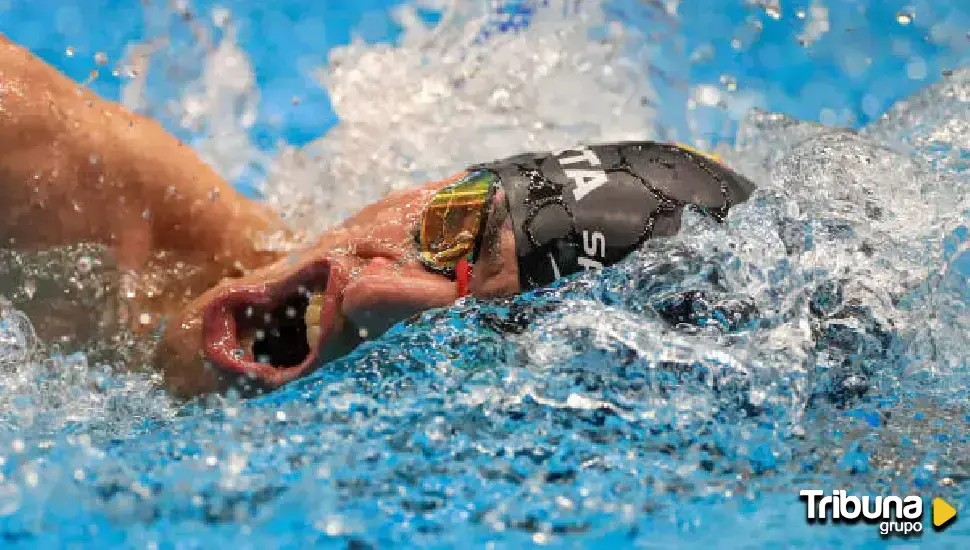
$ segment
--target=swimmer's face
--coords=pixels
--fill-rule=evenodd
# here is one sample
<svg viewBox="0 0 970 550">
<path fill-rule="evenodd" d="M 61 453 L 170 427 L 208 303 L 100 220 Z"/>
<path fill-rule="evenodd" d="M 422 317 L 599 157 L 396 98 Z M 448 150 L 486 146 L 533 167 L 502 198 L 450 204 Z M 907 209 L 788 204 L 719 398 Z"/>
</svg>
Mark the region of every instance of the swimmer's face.
<svg viewBox="0 0 970 550">
<path fill-rule="evenodd" d="M 324 235 L 314 246 L 236 279 L 226 279 L 193 302 L 181 315 L 169 321 L 159 354 L 160 363 L 174 392 L 185 395 L 227 388 L 231 384 L 270 389 L 307 374 L 327 360 L 346 354 L 364 339 L 377 337 L 396 323 L 428 309 L 447 306 L 458 298 L 457 284 L 452 278 L 429 270 L 421 263 L 415 242 L 415 231 L 425 207 L 435 193 L 453 179 L 394 194 L 360 212 L 340 227 Z M 519 291 L 514 237 L 509 218 L 500 206 L 505 202 L 500 190 L 492 199 L 482 237 L 481 252 L 473 266 L 468 290 L 473 297 L 490 298 L 512 295 Z"/>
</svg>

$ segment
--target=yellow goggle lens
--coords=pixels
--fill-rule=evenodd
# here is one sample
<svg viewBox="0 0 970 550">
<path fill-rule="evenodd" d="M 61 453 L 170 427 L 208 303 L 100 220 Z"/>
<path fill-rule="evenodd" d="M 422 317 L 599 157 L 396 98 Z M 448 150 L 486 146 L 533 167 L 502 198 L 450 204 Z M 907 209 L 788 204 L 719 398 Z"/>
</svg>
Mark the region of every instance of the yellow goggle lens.
<svg viewBox="0 0 970 550">
<path fill-rule="evenodd" d="M 418 246 L 421 259 L 428 267 L 438 270 L 452 270 L 460 259 L 465 258 L 471 260 L 476 248 L 483 219 L 486 214 L 493 187 L 497 180 L 491 172 L 480 171 L 469 174 L 461 180 L 438 191 L 432 198 L 423 212 L 420 224 L 418 238 Z"/>
</svg>

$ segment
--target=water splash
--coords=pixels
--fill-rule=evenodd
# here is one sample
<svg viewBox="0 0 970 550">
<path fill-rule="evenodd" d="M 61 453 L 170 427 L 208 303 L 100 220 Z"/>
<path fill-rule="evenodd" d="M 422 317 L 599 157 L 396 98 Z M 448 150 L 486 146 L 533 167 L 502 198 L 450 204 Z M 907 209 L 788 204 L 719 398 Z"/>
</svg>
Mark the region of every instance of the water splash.
<svg viewBox="0 0 970 550">
<path fill-rule="evenodd" d="M 44 548 L 73 541 L 144 547 L 181 544 L 419 546 L 561 544 L 643 545 L 782 545 L 792 542 L 884 546 L 874 529 L 808 526 L 791 488 L 818 485 L 875 493 L 928 492 L 966 506 L 970 294 L 968 288 L 967 75 L 957 70 L 943 83 L 907 100 L 862 133 L 840 131 L 764 112 L 745 117 L 734 145 L 717 151 L 758 183 L 759 191 L 721 226 L 694 212 L 686 212 L 681 236 L 649 245 L 621 265 L 504 302 L 466 301 L 401 325 L 310 377 L 257 400 L 209 397 L 178 408 L 160 393 L 151 374 L 127 373 L 83 355 L 38 349 L 28 363 L 4 372 L 0 424 L 0 529 L 4 539 Z M 226 176 L 246 172 L 252 163 L 272 174 L 262 190 L 295 223 L 318 231 L 386 191 L 510 152 L 560 147 L 577 141 L 655 136 L 651 80 L 643 64 L 652 53 L 642 34 L 606 16 L 598 3 L 586 3 L 580 13 L 535 10 L 527 30 L 507 35 L 491 29 L 520 26 L 514 12 L 496 12 L 474 3 L 451 6 L 436 29 L 425 28 L 406 8 L 399 17 L 407 29 L 401 47 L 357 43 L 338 51 L 322 76 L 343 122 L 323 139 L 268 166 L 242 138 L 254 95 L 252 74 L 229 33 L 216 35 L 213 49 L 175 39 L 148 64 L 156 71 L 187 66 L 188 93 L 145 88 L 144 108 L 157 109 L 177 97 L 172 120 L 196 128 L 219 128 L 196 141 Z M 957 522 L 946 535 L 964 542 L 970 533 Z M 26 303 L 46 286 L 42 281 L 17 299 Z"/>
<path fill-rule="evenodd" d="M 9 367 L 14 367 L 26 361 L 32 354 L 37 344 L 37 338 L 33 326 L 28 318 L 21 312 L 14 309 L 8 301 L 0 297 L 0 366 Z"/>
<path fill-rule="evenodd" d="M 414 182 L 443 177 L 473 163 L 511 155 L 518 151 L 562 148 L 575 142 L 650 137 L 654 115 L 652 87 L 640 68 L 651 56 L 642 32 L 607 21 L 597 2 L 573 9 L 570 4 L 530 12 L 529 33 L 499 33 L 499 28 L 510 25 L 508 15 L 495 14 L 485 3 L 452 3 L 439 24 L 431 29 L 413 15 L 413 7 L 402 7 L 397 15 L 406 32 L 399 46 L 354 44 L 332 51 L 327 68 L 319 73 L 322 84 L 327 88 L 341 123 L 323 137 L 300 151 L 286 150 L 272 171 L 264 192 L 298 224 L 320 230 L 395 189 L 412 186 Z M 380 97 L 381 101 L 360 101 Z"/>
</svg>

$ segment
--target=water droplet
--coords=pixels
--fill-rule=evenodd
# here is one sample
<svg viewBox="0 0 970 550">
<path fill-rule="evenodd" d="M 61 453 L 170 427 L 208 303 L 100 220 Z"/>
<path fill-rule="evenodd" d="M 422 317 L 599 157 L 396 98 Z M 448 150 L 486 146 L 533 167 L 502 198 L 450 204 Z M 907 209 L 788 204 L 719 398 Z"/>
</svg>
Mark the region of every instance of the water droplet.
<svg viewBox="0 0 970 550">
<path fill-rule="evenodd" d="M 77 264 L 79 270 L 83 273 L 87 273 L 91 270 L 92 264 L 92 259 L 88 256 L 81 256 L 78 260 Z"/>
<path fill-rule="evenodd" d="M 243 359 L 245 355 L 245 351 L 241 348 L 236 348 L 231 351 L 231 354 L 235 359 L 239 360 Z"/>
<path fill-rule="evenodd" d="M 230 16 L 230 10 L 223 8 L 214 8 L 212 11 L 212 16 L 213 22 L 216 27 L 223 28 L 228 23 Z"/>
<path fill-rule="evenodd" d="M 806 13 L 804 9 L 800 9 L 796 11 L 796 17 L 799 19 L 803 19 L 806 17 Z"/>
<path fill-rule="evenodd" d="M 915 16 L 911 13 L 905 12 L 900 12 L 896 14 L 896 19 L 899 24 L 905 26 L 911 24 Z"/>
<path fill-rule="evenodd" d="M 366 339 L 368 337 L 369 333 L 367 329 L 362 327 L 358 330 L 359 337 L 362 339 Z"/>
<path fill-rule="evenodd" d="M 6 308 L 0 302 L 0 364 L 11 365 L 18 365 L 26 361 L 33 352 L 37 342 L 37 338 L 32 325 L 27 317 L 18 311 Z"/>
<path fill-rule="evenodd" d="M 150 313 L 141 313 L 139 316 L 139 322 L 142 326 L 146 326 L 150 325 L 152 321 L 152 317 Z"/>
<path fill-rule="evenodd" d="M 766 5 L 765 10 L 766 14 L 773 19 L 778 20 L 781 16 L 781 10 L 779 5 Z"/>
<path fill-rule="evenodd" d="M 146 220 L 150 219 L 151 217 L 151 213 L 150 209 L 145 209 L 142 213 L 142 218 Z"/>
<path fill-rule="evenodd" d="M 65 55 L 68 57 L 73 57 L 75 54 L 75 50 L 73 46 L 68 46 L 65 51 Z"/>
<path fill-rule="evenodd" d="M 99 164 L 100 160 L 100 156 L 97 154 L 91 154 L 89 157 L 89 163 L 93 165 Z"/>
<path fill-rule="evenodd" d="M 287 318 L 292 319 L 296 318 L 297 314 L 297 311 L 295 307 L 289 306 L 288 308 L 287 306 L 285 313 L 287 317 Z"/>
<path fill-rule="evenodd" d="M 213 187 L 209 192 L 208 196 L 210 201 L 215 201 L 219 198 L 221 191 L 217 188 Z"/>
<path fill-rule="evenodd" d="M 94 60 L 97 65 L 105 65 L 108 61 L 108 57 L 106 53 L 102 52 L 97 52 L 94 57 Z"/>
</svg>

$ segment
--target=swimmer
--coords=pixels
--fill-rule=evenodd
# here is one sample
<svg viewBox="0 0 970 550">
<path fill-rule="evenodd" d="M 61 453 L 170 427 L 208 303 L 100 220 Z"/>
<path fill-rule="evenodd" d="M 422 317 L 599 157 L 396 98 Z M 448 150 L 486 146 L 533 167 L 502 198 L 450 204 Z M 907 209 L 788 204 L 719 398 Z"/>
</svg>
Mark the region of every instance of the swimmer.
<svg viewBox="0 0 970 550">
<path fill-rule="evenodd" d="M 619 262 L 648 239 L 678 233 L 683 209 L 689 205 L 719 220 L 751 194 L 754 184 L 715 159 L 688 147 L 646 141 L 585 146 L 553 153 L 526 154 L 474 166 L 448 179 L 386 196 L 323 235 L 317 243 L 297 252 L 273 252 L 260 249 L 261 236 L 291 237 L 283 222 L 267 208 L 240 195 L 182 143 L 156 123 L 99 98 L 0 35 L 0 244 L 0 248 L 27 250 L 79 242 L 98 242 L 110 247 L 120 267 L 144 275 L 161 258 L 194 274 L 126 305 L 164 327 L 154 359 L 174 394 L 186 396 L 236 387 L 269 391 L 300 377 L 420 311 L 447 306 L 466 295 L 491 300 L 539 288 L 574 273 Z"/>
</svg>

